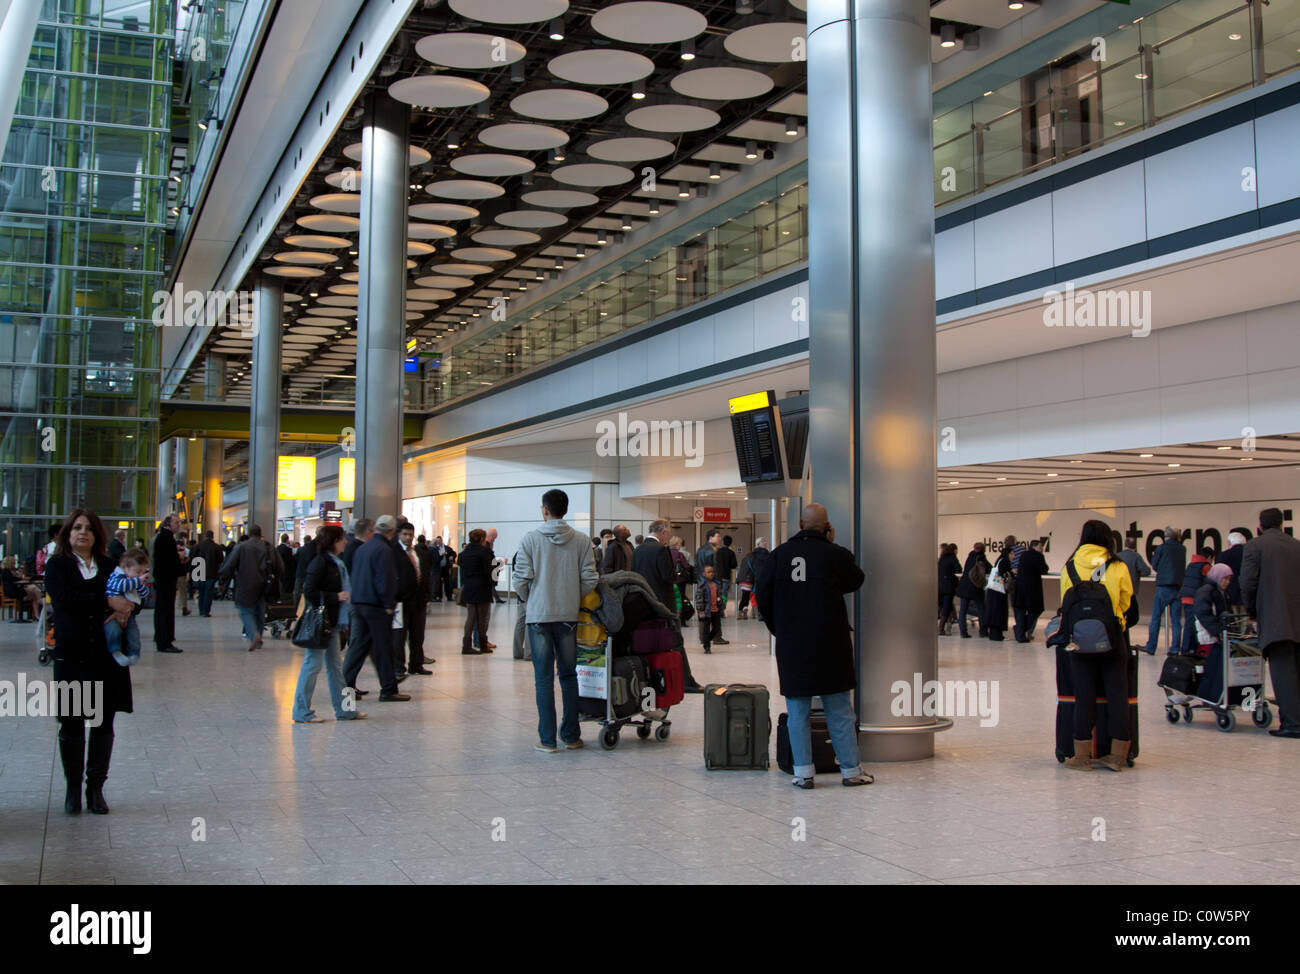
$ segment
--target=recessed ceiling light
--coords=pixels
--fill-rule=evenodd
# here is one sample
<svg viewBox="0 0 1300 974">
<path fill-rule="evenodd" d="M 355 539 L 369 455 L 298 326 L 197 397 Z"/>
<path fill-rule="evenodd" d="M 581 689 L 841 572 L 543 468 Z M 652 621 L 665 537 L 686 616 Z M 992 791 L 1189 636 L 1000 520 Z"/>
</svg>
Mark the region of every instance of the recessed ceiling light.
<svg viewBox="0 0 1300 974">
<path fill-rule="evenodd" d="M 649 215 L 656 216 L 660 214 L 660 206 L 657 200 L 652 199 L 649 203 L 648 210 Z"/>
<path fill-rule="evenodd" d="M 785 134 L 790 137 L 794 137 L 798 135 L 798 125 L 796 119 L 793 117 L 787 117 L 785 125 Z"/>
<path fill-rule="evenodd" d="M 696 56 L 695 51 L 695 43 L 693 38 L 689 38 L 681 42 L 681 51 L 680 56 L 681 60 L 688 61 L 694 60 Z"/>
<path fill-rule="evenodd" d="M 1181 464 L 1179 463 L 1168 463 L 1167 466 L 1171 468 L 1177 468 L 1181 466 Z"/>
<path fill-rule="evenodd" d="M 1254 458 L 1250 457 L 1242 457 L 1241 459 L 1240 457 L 1240 462 L 1252 462 Z"/>
<path fill-rule="evenodd" d="M 720 180 L 721 177 L 720 164 L 715 162 L 710 164 L 709 171 L 709 179 L 714 180 Z"/>
<path fill-rule="evenodd" d="M 1242 39 L 1242 34 L 1235 32 L 1228 35 L 1228 39 L 1235 41 Z"/>
<path fill-rule="evenodd" d="M 997 477 L 996 480 L 999 481 L 1006 481 L 1008 477 Z"/>
<path fill-rule="evenodd" d="M 636 100 L 642 100 L 646 98 L 645 86 L 643 81 L 638 81 L 634 83 L 632 93 L 632 98 Z"/>
<path fill-rule="evenodd" d="M 1009 0 L 1008 5 L 1008 10 L 1018 11 L 1024 8 L 1023 0 Z"/>
<path fill-rule="evenodd" d="M 1230 446 L 1218 446 L 1216 449 L 1220 451 L 1229 451 L 1233 448 Z"/>
<path fill-rule="evenodd" d="M 990 90 L 983 93 L 985 98 L 986 97 L 991 96 L 994 92 Z"/>
<path fill-rule="evenodd" d="M 1141 458 L 1150 458 L 1154 457 L 1154 454 L 1150 453 L 1140 453 L 1139 456 Z"/>
<path fill-rule="evenodd" d="M 1127 123 L 1123 120 L 1117 120 L 1112 124 L 1116 127 L 1122 127 Z"/>
<path fill-rule="evenodd" d="M 940 37 L 940 46 L 946 49 L 955 47 L 956 43 L 956 27 L 952 24 L 945 24 L 941 26 Z"/>
<path fill-rule="evenodd" d="M 1056 477 L 1060 474 L 1052 472 L 1054 473 L 1047 473 L 1046 476 L 1049 477 Z"/>
<path fill-rule="evenodd" d="M 959 484 L 959 481 L 949 481 L 948 484 L 950 485 L 954 485 L 954 486 Z"/>
<path fill-rule="evenodd" d="M 1135 79 L 1140 80 L 1147 80 L 1150 76 L 1145 72 L 1139 72 L 1134 75 Z"/>
<path fill-rule="evenodd" d="M 554 41 L 560 41 L 564 40 L 563 22 L 561 18 L 556 18 L 551 20 L 549 38 Z"/>
<path fill-rule="evenodd" d="M 758 154 L 756 142 L 747 140 L 745 148 L 745 159 L 754 159 L 758 158 Z"/>
<path fill-rule="evenodd" d="M 1074 460 L 1068 461 L 1072 464 L 1080 464 L 1084 462 L 1083 460 L 1076 459 Z"/>
<path fill-rule="evenodd" d="M 685 183 L 680 183 L 678 190 L 678 197 L 684 199 L 689 198 L 691 194 L 689 186 Z"/>
<path fill-rule="evenodd" d="M 1105 472 L 1116 472 L 1117 468 L 1106 468 Z"/>
</svg>

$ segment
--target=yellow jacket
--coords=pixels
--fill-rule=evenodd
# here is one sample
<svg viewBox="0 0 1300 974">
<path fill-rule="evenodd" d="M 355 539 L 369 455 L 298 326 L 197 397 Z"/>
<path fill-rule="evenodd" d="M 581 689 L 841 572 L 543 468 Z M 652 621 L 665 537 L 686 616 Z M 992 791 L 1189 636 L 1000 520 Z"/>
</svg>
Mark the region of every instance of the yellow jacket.
<svg viewBox="0 0 1300 974">
<path fill-rule="evenodd" d="M 1125 563 L 1117 558 L 1109 566 L 1101 580 L 1108 591 L 1122 630 L 1125 628 L 1125 615 L 1134 595 L 1131 576 Z M 1104 561 L 1108 554 L 1106 549 L 1098 545 L 1084 544 L 1072 556 L 1075 569 L 1081 581 L 1089 579 L 1096 567 Z M 1060 580 L 1060 593 L 1062 600 L 1073 584 L 1067 571 L 1063 569 Z"/>
</svg>

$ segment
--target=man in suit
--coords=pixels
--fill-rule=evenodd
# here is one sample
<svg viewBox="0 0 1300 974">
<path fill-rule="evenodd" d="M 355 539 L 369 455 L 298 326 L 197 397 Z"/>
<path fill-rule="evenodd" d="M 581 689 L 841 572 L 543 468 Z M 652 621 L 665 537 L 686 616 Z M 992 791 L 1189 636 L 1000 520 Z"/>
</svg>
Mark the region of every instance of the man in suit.
<svg viewBox="0 0 1300 974">
<path fill-rule="evenodd" d="M 1032 641 L 1038 620 L 1044 609 L 1043 585 L 1042 580 L 1050 568 L 1040 550 L 1041 541 L 1035 539 L 1020 553 L 1011 598 L 1015 622 L 1013 631 L 1016 642 L 1027 643 Z"/>
<path fill-rule="evenodd" d="M 127 531 L 119 529 L 108 543 L 107 548 L 107 553 L 115 565 L 119 563 L 126 550 L 125 540 Z"/>
<path fill-rule="evenodd" d="M 633 546 L 629 540 L 631 532 L 626 525 L 619 524 L 613 528 L 613 537 L 606 547 L 600 568 L 600 574 L 606 575 L 616 571 L 626 571 L 633 570 L 633 559 L 634 551 Z"/>
<path fill-rule="evenodd" d="M 659 601 L 670 610 L 674 609 L 676 604 L 673 579 L 675 574 L 673 560 L 667 544 L 671 534 L 669 522 L 661 519 L 651 523 L 641 545 L 633 552 L 631 570 L 641 575 L 648 583 Z M 681 650 L 685 691 L 694 693 L 703 691 L 692 675 L 687 655 L 683 646 Z"/>
<path fill-rule="evenodd" d="M 441 536 L 436 536 L 430 549 L 429 584 L 429 593 L 431 601 L 438 602 L 443 601 L 443 565 L 446 555 L 446 547 L 443 543 Z"/>
<path fill-rule="evenodd" d="M 350 571 L 351 595 L 351 643 L 343 667 L 345 682 L 359 696 L 365 695 L 356 689 L 356 680 L 367 656 L 372 659 L 379 677 L 381 702 L 399 702 L 411 700 L 409 695 L 398 692 L 398 681 L 393 665 L 393 645 L 392 622 L 397 603 L 397 571 L 391 540 L 398 524 L 393 515 L 383 515 L 374 522 L 374 532 L 355 550 Z M 358 536 L 362 522 L 357 521 Z"/>
<path fill-rule="evenodd" d="M 1283 512 L 1275 507 L 1260 512 L 1259 525 L 1260 533 L 1246 544 L 1242 559 L 1241 591 L 1249 617 L 1258 621 L 1258 644 L 1267 659 L 1280 714 L 1280 726 L 1268 733 L 1277 737 L 1300 739 L 1300 543 L 1282 530 Z"/>
<path fill-rule="evenodd" d="M 295 554 L 289 543 L 290 539 L 288 534 L 284 532 L 281 536 L 277 550 L 286 578 L 294 578 L 296 573 Z M 295 605 L 298 591 L 295 587 Z"/>
<path fill-rule="evenodd" d="M 318 556 L 318 547 L 315 539 L 309 535 L 293 558 L 293 568 L 286 561 L 286 569 L 293 579 L 293 603 L 297 606 L 305 583 L 306 575 L 311 563 Z"/>
<path fill-rule="evenodd" d="M 404 520 L 399 522 L 393 545 L 397 574 L 397 599 L 402 605 L 403 627 L 393 631 L 394 665 L 399 675 L 403 672 L 419 675 L 433 675 L 424 666 L 423 648 L 425 632 L 424 578 L 416 551 L 413 544 L 414 526 Z M 407 659 L 403 658 L 403 643 L 407 645 Z"/>
<path fill-rule="evenodd" d="M 175 610 L 178 580 L 183 573 L 183 567 L 178 553 L 175 532 L 179 527 L 179 519 L 174 515 L 168 515 L 161 522 L 152 546 L 150 570 L 155 584 L 155 623 L 154 639 L 157 652 L 179 653 L 183 651 L 174 645 Z"/>
</svg>

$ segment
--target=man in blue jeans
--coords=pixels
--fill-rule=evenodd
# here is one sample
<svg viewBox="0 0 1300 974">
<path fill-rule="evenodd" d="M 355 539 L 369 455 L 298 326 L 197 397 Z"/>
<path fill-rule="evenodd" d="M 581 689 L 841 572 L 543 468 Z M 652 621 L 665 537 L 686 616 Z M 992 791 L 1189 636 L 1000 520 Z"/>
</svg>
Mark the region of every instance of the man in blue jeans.
<svg viewBox="0 0 1300 974">
<path fill-rule="evenodd" d="M 527 636 L 534 668 L 539 740 L 534 749 L 546 753 L 558 752 L 553 676 L 558 669 L 564 717 L 559 728 L 559 739 L 565 749 L 583 748 L 578 718 L 578 689 L 576 669 L 576 628 L 582 596 L 594 590 L 599 580 L 589 538 L 574 531 L 564 520 L 569 504 L 566 492 L 555 488 L 542 495 L 543 524 L 523 537 L 516 554 L 514 588 L 525 605 Z"/>
<path fill-rule="evenodd" d="M 852 643 L 844 596 L 862 586 L 865 577 L 850 550 L 833 543 L 834 531 L 823 505 L 811 503 L 800 512 L 800 532 L 772 552 L 754 583 L 761 617 L 775 638 L 780 691 L 787 699 L 788 723 L 795 787 L 813 789 L 815 769 L 811 736 L 812 697 L 820 695 L 844 786 L 870 785 L 875 779 L 861 769 L 852 693 L 856 685 Z"/>
<path fill-rule="evenodd" d="M 1148 640 L 1143 650 L 1151 655 L 1155 655 L 1159 638 L 1162 619 L 1166 607 L 1173 604 L 1170 621 L 1171 646 L 1176 654 L 1180 645 L 1182 614 L 1179 599 L 1180 589 L 1184 581 L 1186 566 L 1186 554 L 1182 544 L 1180 532 L 1172 527 L 1166 527 L 1164 534 L 1164 543 L 1155 549 L 1152 558 L 1152 567 L 1155 572 L 1156 593 L 1149 624 Z"/>
</svg>

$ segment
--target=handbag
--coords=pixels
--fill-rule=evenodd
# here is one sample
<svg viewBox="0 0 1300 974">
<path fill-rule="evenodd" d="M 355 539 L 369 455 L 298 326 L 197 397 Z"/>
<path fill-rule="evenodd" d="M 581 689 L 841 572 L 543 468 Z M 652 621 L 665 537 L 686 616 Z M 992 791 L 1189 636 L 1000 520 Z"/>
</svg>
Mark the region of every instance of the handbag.
<svg viewBox="0 0 1300 974">
<path fill-rule="evenodd" d="M 999 593 L 1006 594 L 1007 590 L 1005 576 L 997 572 L 996 567 L 990 574 L 987 580 L 987 589 Z"/>
<path fill-rule="evenodd" d="M 333 634 L 333 629 L 326 618 L 321 605 L 308 605 L 295 623 L 291 638 L 293 644 L 305 649 L 326 649 Z"/>
</svg>

